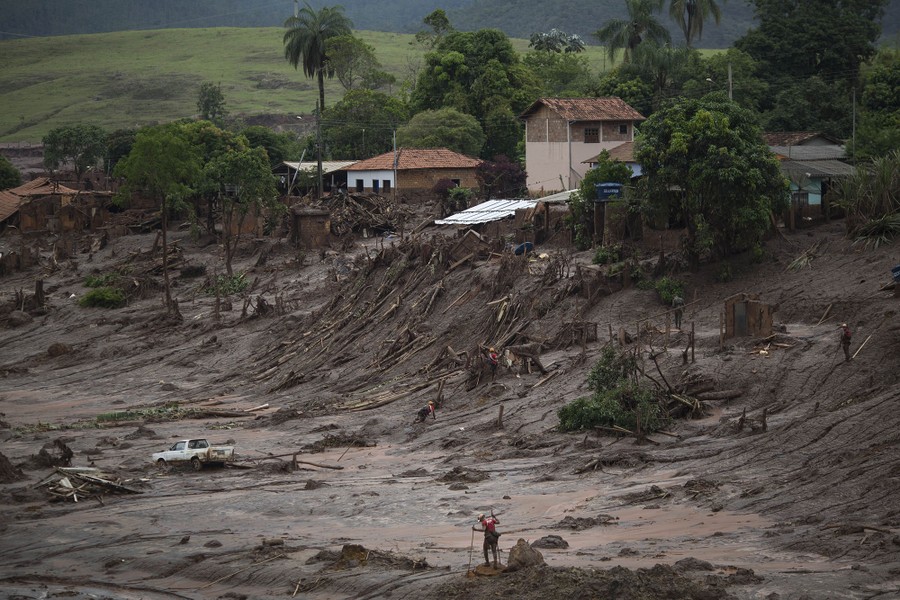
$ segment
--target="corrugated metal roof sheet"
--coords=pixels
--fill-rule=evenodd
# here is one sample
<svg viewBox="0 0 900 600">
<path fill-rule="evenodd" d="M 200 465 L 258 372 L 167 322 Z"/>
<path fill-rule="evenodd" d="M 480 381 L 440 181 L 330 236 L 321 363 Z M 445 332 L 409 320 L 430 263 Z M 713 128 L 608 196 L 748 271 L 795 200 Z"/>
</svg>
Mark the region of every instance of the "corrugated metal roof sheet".
<svg viewBox="0 0 900 600">
<path fill-rule="evenodd" d="M 525 118 L 540 106 L 544 105 L 569 121 L 641 121 L 645 120 L 643 116 L 619 97 L 594 97 L 590 98 L 540 98 L 521 113 L 520 118 Z"/>
<path fill-rule="evenodd" d="M 472 158 L 445 148 L 400 148 L 397 153 L 397 170 L 448 168 L 475 168 L 482 162 L 478 159 Z M 390 151 L 385 153 L 359 162 L 348 169 L 353 171 L 372 170 L 392 170 L 394 166 L 394 152 Z"/>
<path fill-rule="evenodd" d="M 513 216 L 516 210 L 526 208 L 534 208 L 538 202 L 534 200 L 490 200 L 443 219 L 435 220 L 435 224 L 442 225 L 471 225 L 485 223 L 499 220 Z"/>
<path fill-rule="evenodd" d="M 787 160 L 783 160 L 781 163 L 782 170 L 789 174 L 811 178 L 839 177 L 852 175 L 855 171 L 855 167 L 847 163 L 836 160 L 809 160 L 805 161 Z"/>
<path fill-rule="evenodd" d="M 767 145 L 774 146 L 789 146 L 804 145 L 817 140 L 821 140 L 835 144 L 840 144 L 840 140 L 826 134 L 819 132 L 799 131 L 793 132 L 763 132 L 762 136 Z"/>
<path fill-rule="evenodd" d="M 547 196 L 536 199 L 539 202 L 553 204 L 557 204 L 566 203 L 569 199 L 572 193 L 578 190 L 569 190 L 555 193 Z"/>
<path fill-rule="evenodd" d="M 322 161 L 322 169 L 323 175 L 344 169 L 354 164 L 359 161 Z M 296 162 L 284 161 L 283 164 L 295 170 L 301 170 L 305 171 L 316 172 L 317 168 L 317 162 Z"/>
</svg>

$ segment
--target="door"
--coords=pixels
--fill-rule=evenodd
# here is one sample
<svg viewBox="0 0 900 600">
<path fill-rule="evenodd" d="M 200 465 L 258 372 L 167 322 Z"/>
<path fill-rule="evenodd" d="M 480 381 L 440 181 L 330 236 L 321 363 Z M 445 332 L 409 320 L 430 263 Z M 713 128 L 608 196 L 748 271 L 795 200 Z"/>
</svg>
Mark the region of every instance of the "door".
<svg viewBox="0 0 900 600">
<path fill-rule="evenodd" d="M 746 302 L 738 302 L 733 305 L 734 317 L 734 331 L 736 337 L 744 337 L 748 335 L 747 306 Z"/>
</svg>

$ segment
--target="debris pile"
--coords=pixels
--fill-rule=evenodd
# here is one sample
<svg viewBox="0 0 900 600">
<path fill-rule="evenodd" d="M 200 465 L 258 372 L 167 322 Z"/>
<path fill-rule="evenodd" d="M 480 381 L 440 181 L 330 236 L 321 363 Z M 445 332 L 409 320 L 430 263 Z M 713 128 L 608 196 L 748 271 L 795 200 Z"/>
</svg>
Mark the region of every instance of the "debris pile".
<svg viewBox="0 0 900 600">
<path fill-rule="evenodd" d="M 0 453 L 0 483 L 11 483 L 24 478 L 25 476 L 22 470 L 12 465 L 6 456 Z"/>
<path fill-rule="evenodd" d="M 124 485 L 122 481 L 113 475 L 105 473 L 98 468 L 90 467 L 55 467 L 55 472 L 34 487 L 39 488 L 44 487 L 51 496 L 51 501 L 60 500 L 71 500 L 78 503 L 79 498 L 95 497 L 99 500 L 101 495 L 108 493 L 129 494 L 138 494 L 143 492 Z"/>
<path fill-rule="evenodd" d="M 340 194 L 334 195 L 326 201 L 326 206 L 331 214 L 331 229 L 333 234 L 342 236 L 354 231 L 359 231 L 363 229 L 400 230 L 404 224 L 409 220 L 412 214 L 407 208 L 392 200 L 375 194 Z"/>
</svg>

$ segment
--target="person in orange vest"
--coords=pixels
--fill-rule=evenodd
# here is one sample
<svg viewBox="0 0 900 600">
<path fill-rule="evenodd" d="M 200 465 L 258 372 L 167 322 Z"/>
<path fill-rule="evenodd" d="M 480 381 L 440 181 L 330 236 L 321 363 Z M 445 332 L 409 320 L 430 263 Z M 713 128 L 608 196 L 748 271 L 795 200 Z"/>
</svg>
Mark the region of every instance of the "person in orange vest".
<svg viewBox="0 0 900 600">
<path fill-rule="evenodd" d="M 435 406 L 434 401 L 429 401 L 427 405 L 423 407 L 417 412 L 416 423 L 424 422 L 430 414 L 436 421 Z"/>
<path fill-rule="evenodd" d="M 851 361 L 851 356 L 849 351 L 852 335 L 852 333 L 847 323 L 842 323 L 840 327 L 841 329 L 840 339 L 840 343 L 843 349 L 845 356 L 845 362 Z"/>
<path fill-rule="evenodd" d="M 481 530 L 474 526 L 472 531 L 484 531 L 484 536 L 483 549 L 485 561 L 484 566 L 490 566 L 489 555 L 489 548 L 493 554 L 493 566 L 495 569 L 499 568 L 498 553 L 498 542 L 501 534 L 496 531 L 496 526 L 500 521 L 494 516 L 487 517 L 483 514 L 480 514 L 477 519 L 482 526 Z"/>
</svg>

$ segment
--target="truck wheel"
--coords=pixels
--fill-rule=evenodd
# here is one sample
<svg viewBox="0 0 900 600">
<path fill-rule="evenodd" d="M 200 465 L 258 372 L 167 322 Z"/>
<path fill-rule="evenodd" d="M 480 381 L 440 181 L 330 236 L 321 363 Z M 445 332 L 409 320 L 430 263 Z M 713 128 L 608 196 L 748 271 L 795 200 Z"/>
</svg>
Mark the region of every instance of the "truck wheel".
<svg viewBox="0 0 900 600">
<path fill-rule="evenodd" d="M 202 467 L 202 463 L 200 461 L 197 457 L 193 457 L 191 460 L 191 465 L 194 471 L 200 471 Z"/>
<path fill-rule="evenodd" d="M 168 470 L 168 465 L 165 459 L 161 458 L 157 460 L 157 466 L 160 471 L 164 471 Z"/>
</svg>

